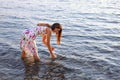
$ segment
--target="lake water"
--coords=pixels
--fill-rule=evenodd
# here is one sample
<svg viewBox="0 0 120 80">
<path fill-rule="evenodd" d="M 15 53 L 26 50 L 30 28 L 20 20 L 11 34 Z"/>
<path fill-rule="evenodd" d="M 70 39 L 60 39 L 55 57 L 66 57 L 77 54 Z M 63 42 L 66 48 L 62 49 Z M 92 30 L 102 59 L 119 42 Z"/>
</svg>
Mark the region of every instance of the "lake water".
<svg viewBox="0 0 120 80">
<path fill-rule="evenodd" d="M 120 80 L 120 0 L 0 0 L 0 80 Z M 58 22 L 62 24 L 63 30 L 62 42 L 60 46 L 56 45 L 56 40 L 54 34 L 51 39 L 51 43 L 55 48 L 55 52 L 58 57 L 55 61 L 51 61 L 49 57 L 49 52 L 47 48 L 43 45 L 41 41 L 41 36 L 36 39 L 39 52 L 39 56 L 41 57 L 41 62 L 29 66 L 21 60 L 20 55 L 21 57 L 21 51 L 19 47 L 20 35 L 25 28 L 35 27 L 38 22 L 46 22 L 52 24 Z"/>
</svg>

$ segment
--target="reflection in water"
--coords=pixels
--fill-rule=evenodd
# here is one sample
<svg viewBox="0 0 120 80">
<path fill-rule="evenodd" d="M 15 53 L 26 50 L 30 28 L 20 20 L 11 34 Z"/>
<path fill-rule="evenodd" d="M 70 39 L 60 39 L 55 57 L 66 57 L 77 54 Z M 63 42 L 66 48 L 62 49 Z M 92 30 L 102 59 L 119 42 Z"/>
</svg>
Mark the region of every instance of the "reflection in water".
<svg viewBox="0 0 120 80">
<path fill-rule="evenodd" d="M 36 62 L 36 63 L 32 61 L 27 61 L 30 60 L 26 58 L 26 59 L 23 60 L 23 61 L 25 68 L 25 76 L 24 80 L 40 80 L 39 77 L 39 73 L 38 75 L 39 71 L 39 66 L 40 68 L 39 62 Z"/>
<path fill-rule="evenodd" d="M 43 76 L 40 77 L 44 79 L 47 80 L 45 79 L 49 80 L 47 79 L 52 80 L 65 80 L 65 75 L 64 77 L 65 71 L 65 70 L 63 66 L 64 65 L 61 65 L 52 61 L 51 62 L 45 63 L 42 69 L 41 67 L 41 70 L 46 70 L 45 71 L 44 73 Z M 45 68 L 45 66 L 46 66 L 46 67 Z M 44 71 L 42 71 L 42 72 L 43 72 Z"/>
<path fill-rule="evenodd" d="M 50 61 L 52 60 L 45 62 L 44 61 L 38 62 L 31 62 L 31 64 L 28 60 L 27 62 L 28 59 L 24 59 L 23 61 L 25 68 L 25 76 L 24 80 L 65 80 L 65 75 L 64 77 L 65 71 L 65 70 L 63 66 L 63 65 L 60 64 L 54 61 Z"/>
</svg>

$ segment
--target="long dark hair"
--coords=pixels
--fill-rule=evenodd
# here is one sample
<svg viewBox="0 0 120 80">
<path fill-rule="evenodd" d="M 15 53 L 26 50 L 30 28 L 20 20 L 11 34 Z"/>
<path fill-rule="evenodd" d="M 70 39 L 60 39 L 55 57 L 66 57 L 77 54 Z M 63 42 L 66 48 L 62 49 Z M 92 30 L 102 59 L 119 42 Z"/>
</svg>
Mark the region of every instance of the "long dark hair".
<svg viewBox="0 0 120 80">
<path fill-rule="evenodd" d="M 52 31 L 53 30 L 56 28 L 60 29 L 58 34 L 56 34 L 57 40 L 57 44 L 60 45 L 62 34 L 62 27 L 60 23 L 54 23 L 51 27 Z"/>
</svg>

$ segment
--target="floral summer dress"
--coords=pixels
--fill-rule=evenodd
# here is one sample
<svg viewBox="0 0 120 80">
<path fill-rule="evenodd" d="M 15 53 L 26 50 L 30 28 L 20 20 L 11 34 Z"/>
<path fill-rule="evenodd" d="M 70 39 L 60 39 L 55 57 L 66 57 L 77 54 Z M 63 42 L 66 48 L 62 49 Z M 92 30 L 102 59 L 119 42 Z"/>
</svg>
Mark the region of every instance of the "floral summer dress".
<svg viewBox="0 0 120 80">
<path fill-rule="evenodd" d="M 44 26 L 38 26 L 34 27 L 30 29 L 25 29 L 22 34 L 20 42 L 20 48 L 26 52 L 26 53 L 35 55 L 39 53 L 38 52 L 35 39 L 36 39 L 37 36 L 41 35 L 41 36 L 45 34 L 46 34 L 46 28 L 48 27 Z"/>
</svg>

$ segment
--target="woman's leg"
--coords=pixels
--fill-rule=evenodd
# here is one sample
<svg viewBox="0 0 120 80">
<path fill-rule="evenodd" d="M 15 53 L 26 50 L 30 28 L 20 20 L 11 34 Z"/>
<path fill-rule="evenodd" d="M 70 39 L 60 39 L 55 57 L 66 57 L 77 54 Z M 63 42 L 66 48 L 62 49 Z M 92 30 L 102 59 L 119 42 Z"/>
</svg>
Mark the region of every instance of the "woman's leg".
<svg viewBox="0 0 120 80">
<path fill-rule="evenodd" d="M 38 49 L 36 45 L 36 42 L 34 40 L 32 44 L 33 45 L 32 52 L 33 52 L 33 56 L 35 60 L 36 61 L 40 61 L 40 58 L 38 54 Z"/>
<path fill-rule="evenodd" d="M 22 38 L 21 37 L 20 43 L 20 47 L 22 51 L 21 58 L 22 59 L 24 59 L 26 56 L 26 54 L 24 50 L 25 40 Z"/>
<path fill-rule="evenodd" d="M 24 50 L 22 50 L 21 60 L 22 58 L 23 60 L 26 56 L 26 54 Z"/>
<path fill-rule="evenodd" d="M 32 57 L 33 56 L 31 51 L 31 47 L 30 46 L 32 45 L 30 45 L 28 40 L 22 39 L 21 39 L 20 43 L 20 47 L 22 51 L 21 58 L 24 59 L 30 57 Z"/>
</svg>

